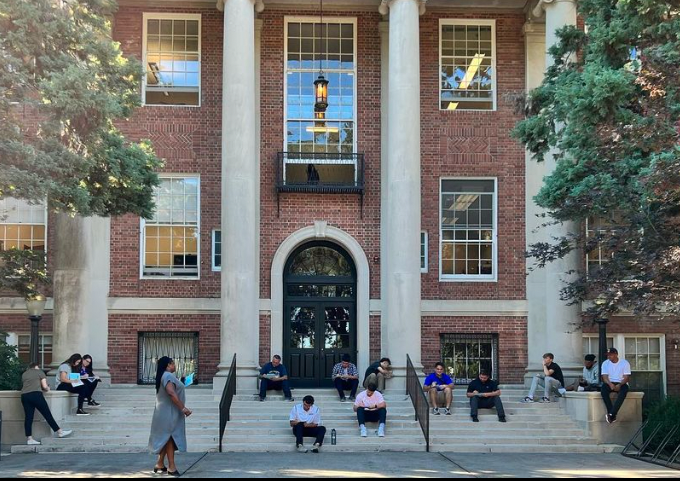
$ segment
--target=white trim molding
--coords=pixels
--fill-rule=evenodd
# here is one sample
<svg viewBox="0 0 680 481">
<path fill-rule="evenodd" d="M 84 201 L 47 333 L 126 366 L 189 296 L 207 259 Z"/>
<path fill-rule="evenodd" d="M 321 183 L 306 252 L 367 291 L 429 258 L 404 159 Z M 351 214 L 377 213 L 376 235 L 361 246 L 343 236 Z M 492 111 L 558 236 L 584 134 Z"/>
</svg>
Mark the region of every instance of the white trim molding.
<svg viewBox="0 0 680 481">
<path fill-rule="evenodd" d="M 346 249 L 351 256 L 355 264 L 357 272 L 357 336 L 358 366 L 367 367 L 369 363 L 370 341 L 370 325 L 369 321 L 370 305 L 370 276 L 368 260 L 363 249 L 356 239 L 344 231 L 332 226 L 326 226 L 324 240 L 331 241 Z M 285 264 L 294 250 L 304 243 L 319 239 L 316 226 L 308 226 L 290 235 L 279 247 L 272 261 L 271 280 L 271 354 L 282 354 L 283 348 L 283 332 L 284 328 L 283 303 L 284 291 L 283 287 Z"/>
</svg>

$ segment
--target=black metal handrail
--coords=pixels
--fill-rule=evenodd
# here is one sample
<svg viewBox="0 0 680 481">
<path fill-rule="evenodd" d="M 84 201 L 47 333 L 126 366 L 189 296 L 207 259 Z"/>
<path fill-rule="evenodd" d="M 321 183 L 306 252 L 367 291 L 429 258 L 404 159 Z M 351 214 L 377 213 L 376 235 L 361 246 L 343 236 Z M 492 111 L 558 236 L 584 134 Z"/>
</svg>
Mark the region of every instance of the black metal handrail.
<svg viewBox="0 0 680 481">
<path fill-rule="evenodd" d="M 230 410 L 236 391 L 236 383 L 237 379 L 236 374 L 236 354 L 234 354 L 226 384 L 223 392 L 219 407 L 220 411 L 219 413 L 220 423 L 219 446 L 219 452 L 222 452 L 223 439 L 227 424 L 230 419 Z"/>
<path fill-rule="evenodd" d="M 409 355 L 407 355 L 407 374 L 406 385 L 407 395 L 411 398 L 416 415 L 416 419 L 419 423 L 426 441 L 426 451 L 430 452 L 430 414 L 429 403 L 420 383 L 420 380 Z"/>
<path fill-rule="evenodd" d="M 278 192 L 345 193 L 362 194 L 364 190 L 364 154 L 354 153 L 312 153 L 290 152 L 278 152 L 277 157 L 277 171 L 276 186 Z M 353 177 L 345 181 L 330 181 L 319 174 L 318 169 L 326 166 L 353 166 Z M 286 168 L 295 165 L 302 165 L 305 170 L 305 178 L 294 180 L 286 173 Z"/>
</svg>

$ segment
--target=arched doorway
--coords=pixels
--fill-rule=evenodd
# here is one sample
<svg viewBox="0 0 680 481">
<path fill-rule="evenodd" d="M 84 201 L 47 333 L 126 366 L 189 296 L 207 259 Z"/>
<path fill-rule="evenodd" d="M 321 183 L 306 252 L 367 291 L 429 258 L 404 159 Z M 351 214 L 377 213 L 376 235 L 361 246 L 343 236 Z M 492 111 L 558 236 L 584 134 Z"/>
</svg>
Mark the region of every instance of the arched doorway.
<svg viewBox="0 0 680 481">
<path fill-rule="evenodd" d="M 331 375 L 334 364 L 340 361 L 343 354 L 348 354 L 356 360 L 357 346 L 357 323 L 356 319 L 357 280 L 356 269 L 351 257 L 344 249 L 334 243 L 315 241 L 300 246 L 291 255 L 286 263 L 284 274 L 284 363 L 288 369 L 290 379 L 294 387 L 332 387 Z"/>
</svg>

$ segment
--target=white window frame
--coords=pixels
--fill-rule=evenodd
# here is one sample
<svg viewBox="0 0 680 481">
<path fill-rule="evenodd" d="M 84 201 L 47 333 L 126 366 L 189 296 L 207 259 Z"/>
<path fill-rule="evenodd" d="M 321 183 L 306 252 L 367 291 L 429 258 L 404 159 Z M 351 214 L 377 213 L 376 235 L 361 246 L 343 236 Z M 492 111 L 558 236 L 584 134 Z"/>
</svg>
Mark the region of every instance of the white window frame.
<svg viewBox="0 0 680 481">
<path fill-rule="evenodd" d="M 202 101 L 202 71 L 203 67 L 202 48 L 202 14 L 165 13 L 143 12 L 143 33 L 142 60 L 145 74 L 142 79 L 142 106 L 157 107 L 184 108 L 200 108 Z M 199 61 L 198 84 L 198 105 L 146 104 L 146 72 L 148 67 L 147 60 L 147 50 L 148 36 L 147 32 L 148 26 L 148 20 L 198 20 L 198 53 Z"/>
<path fill-rule="evenodd" d="M 214 229 L 212 232 L 212 272 L 222 272 L 221 263 L 219 267 L 216 264 L 216 235 L 219 231 L 221 235 L 221 229 Z M 222 238 L 220 241 L 220 245 L 222 245 Z M 219 255 L 223 258 L 223 253 Z"/>
<path fill-rule="evenodd" d="M 439 250 L 438 254 L 439 260 L 439 282 L 498 282 L 498 201 L 499 185 L 497 177 L 439 177 L 439 210 L 438 214 L 439 232 Z M 443 274 L 443 264 L 442 253 L 443 239 L 442 216 L 443 206 L 442 202 L 443 190 L 442 192 L 443 182 L 449 180 L 484 181 L 494 181 L 493 212 L 493 219 L 494 227 L 492 237 L 493 275 L 448 275 Z"/>
<path fill-rule="evenodd" d="M 49 212 L 47 206 L 47 200 L 44 204 L 45 220 L 45 224 L 34 224 L 30 223 L 24 224 L 14 224 L 2 221 L 2 211 L 0 211 L 0 225 L 21 225 L 40 226 L 44 226 L 44 245 L 45 247 L 44 252 L 47 256 L 48 248 L 48 234 Z M 10 198 L 9 196 L 6 198 Z"/>
<path fill-rule="evenodd" d="M 186 281 L 200 281 L 201 277 L 201 239 L 202 235 L 201 222 L 201 179 L 200 174 L 188 174 L 166 173 L 161 173 L 158 177 L 165 178 L 179 178 L 183 179 L 190 178 L 196 178 L 198 181 L 198 196 L 197 225 L 198 232 L 197 247 L 197 267 L 198 271 L 197 276 L 190 277 L 182 276 L 148 276 L 144 275 L 146 247 L 146 237 L 145 233 L 146 223 L 146 219 L 140 218 L 140 241 L 141 245 L 140 258 L 140 280 L 173 281 L 173 280 Z"/>
<path fill-rule="evenodd" d="M 29 344 L 30 342 L 31 332 L 12 332 L 7 334 L 6 342 L 10 345 L 14 345 L 17 349 L 17 355 L 18 355 L 20 344 L 20 337 L 29 337 Z M 51 353 L 54 361 L 54 332 L 39 332 L 39 339 L 44 340 L 44 336 L 50 336 L 52 339 L 52 351 Z M 44 342 L 40 343 L 39 341 L 39 358 L 40 366 L 45 367 L 44 356 Z M 30 349 L 30 343 L 29 345 L 29 351 Z"/>
<path fill-rule="evenodd" d="M 429 265 L 429 251 L 428 253 L 429 245 L 429 236 L 427 231 L 421 231 L 421 247 L 424 242 L 424 260 L 425 262 L 423 266 L 421 261 L 421 273 L 428 273 Z M 423 238 L 424 235 L 424 240 Z"/>
<path fill-rule="evenodd" d="M 652 333 L 607 333 L 607 338 L 613 338 L 613 346 L 618 350 L 620 359 L 626 359 L 626 352 L 625 339 L 630 337 L 651 338 L 658 338 L 660 343 L 660 365 L 662 366 L 663 394 L 667 396 L 667 375 L 668 369 L 666 351 L 666 334 Z M 584 333 L 582 338 L 599 338 L 598 333 Z M 595 352 L 594 353 L 598 358 L 598 362 L 600 365 L 605 361 L 599 359 L 599 353 Z M 655 371 L 639 371 L 642 372 L 657 372 Z"/>
<path fill-rule="evenodd" d="M 354 81 L 354 89 L 353 94 L 354 98 L 353 113 L 354 129 L 353 138 L 353 152 L 358 152 L 357 148 L 358 142 L 358 100 L 357 96 L 358 88 L 358 61 L 359 57 L 358 52 L 358 22 L 357 17 L 341 17 L 323 16 L 324 23 L 344 23 L 353 25 L 354 39 L 354 67 L 353 71 Z M 283 67 L 284 85 L 283 139 L 283 152 L 287 151 L 287 123 L 289 120 L 287 116 L 288 112 L 287 94 L 288 90 L 288 27 L 289 23 L 319 23 L 320 19 L 318 16 L 286 16 L 284 19 L 284 63 Z M 324 73 L 345 73 L 346 69 L 323 69 Z M 355 163 L 355 180 L 357 173 L 357 166 Z"/>
<path fill-rule="evenodd" d="M 478 112 L 497 112 L 498 83 L 497 54 L 496 19 L 440 19 L 438 32 L 439 42 L 439 60 L 438 83 L 438 95 L 437 100 L 438 106 L 438 110 L 455 113 Z M 493 108 L 489 110 L 485 109 L 475 109 L 453 110 L 445 109 L 441 107 L 441 94 L 442 90 L 441 85 L 442 59 L 442 27 L 446 25 L 459 26 L 463 25 L 484 26 L 491 26 L 492 60 L 493 75 L 492 80 L 493 104 Z"/>
</svg>

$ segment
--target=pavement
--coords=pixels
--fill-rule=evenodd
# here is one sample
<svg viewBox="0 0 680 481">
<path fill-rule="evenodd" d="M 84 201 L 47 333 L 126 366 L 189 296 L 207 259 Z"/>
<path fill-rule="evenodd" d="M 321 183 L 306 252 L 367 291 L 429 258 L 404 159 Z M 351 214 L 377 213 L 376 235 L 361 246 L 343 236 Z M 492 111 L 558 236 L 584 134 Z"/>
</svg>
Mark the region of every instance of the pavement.
<svg viewBox="0 0 680 481">
<path fill-rule="evenodd" d="M 339 453 L 303 454 L 291 452 L 259 455 L 252 453 L 198 453 L 178 454 L 178 467 L 184 478 L 228 478 L 232 477 L 255 478 L 389 478 L 484 478 L 493 477 L 516 478 L 675 478 L 680 477 L 680 471 L 666 468 L 614 454 L 563 454 L 559 455 L 531 454 L 466 454 L 444 453 Z M 22 454 L 18 455 L 3 455 L 0 461 L 0 478 L 80 477 L 157 477 L 151 472 L 156 457 L 146 454 Z"/>
</svg>

